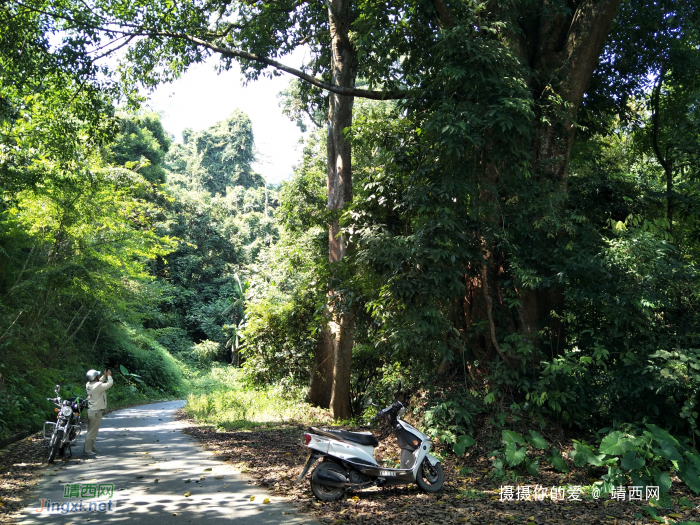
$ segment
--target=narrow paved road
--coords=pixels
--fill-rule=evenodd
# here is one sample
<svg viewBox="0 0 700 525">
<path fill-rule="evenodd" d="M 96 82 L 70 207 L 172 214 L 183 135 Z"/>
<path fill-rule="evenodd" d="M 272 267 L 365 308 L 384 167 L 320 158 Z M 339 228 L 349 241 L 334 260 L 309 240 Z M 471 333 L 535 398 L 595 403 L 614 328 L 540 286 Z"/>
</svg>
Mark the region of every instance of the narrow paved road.
<svg viewBox="0 0 700 525">
<path fill-rule="evenodd" d="M 315 520 L 301 515 L 288 503 L 253 485 L 232 467 L 214 458 L 212 453 L 204 451 L 195 440 L 182 432 L 182 424 L 174 420 L 174 411 L 184 405 L 183 400 L 142 406 L 117 411 L 104 416 L 96 445 L 101 454 L 95 459 L 82 458 L 84 436 L 73 450 L 74 456 L 69 462 L 57 461 L 45 471 L 19 522 L 23 524 L 77 524 L 95 520 L 104 523 L 143 523 L 148 525 L 198 523 L 206 524 L 229 523 L 232 519 L 238 525 L 316 524 Z"/>
</svg>

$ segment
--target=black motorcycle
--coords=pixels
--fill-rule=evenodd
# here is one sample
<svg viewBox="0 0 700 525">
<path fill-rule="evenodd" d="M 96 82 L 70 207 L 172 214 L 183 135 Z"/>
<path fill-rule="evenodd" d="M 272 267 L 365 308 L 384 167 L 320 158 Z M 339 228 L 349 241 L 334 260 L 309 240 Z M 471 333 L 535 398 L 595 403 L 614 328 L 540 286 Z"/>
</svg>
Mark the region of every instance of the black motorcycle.
<svg viewBox="0 0 700 525">
<path fill-rule="evenodd" d="M 62 400 L 58 393 L 60 386 L 56 385 L 54 392 L 58 395 L 56 398 L 47 398 L 47 401 L 52 401 L 56 406 L 57 418 L 57 422 L 45 421 L 43 431 L 43 437 L 49 441 L 49 455 L 48 462 L 52 463 L 55 459 L 57 455 L 64 456 L 67 449 L 72 456 L 72 445 L 75 445 L 82 430 L 81 412 L 87 405 L 87 400 L 79 398 L 77 396 Z M 49 436 L 47 430 L 52 427 L 51 433 Z"/>
</svg>

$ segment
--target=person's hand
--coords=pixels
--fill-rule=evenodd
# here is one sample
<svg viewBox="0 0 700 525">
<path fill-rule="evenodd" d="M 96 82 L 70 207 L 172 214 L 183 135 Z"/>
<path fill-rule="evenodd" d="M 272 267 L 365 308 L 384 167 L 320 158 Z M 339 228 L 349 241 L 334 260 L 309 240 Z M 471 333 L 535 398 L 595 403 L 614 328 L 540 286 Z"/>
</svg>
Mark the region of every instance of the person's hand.
<svg viewBox="0 0 700 525">
<path fill-rule="evenodd" d="M 106 376 L 111 376 L 112 374 L 111 370 L 109 369 L 107 369 L 105 373 Z"/>
</svg>

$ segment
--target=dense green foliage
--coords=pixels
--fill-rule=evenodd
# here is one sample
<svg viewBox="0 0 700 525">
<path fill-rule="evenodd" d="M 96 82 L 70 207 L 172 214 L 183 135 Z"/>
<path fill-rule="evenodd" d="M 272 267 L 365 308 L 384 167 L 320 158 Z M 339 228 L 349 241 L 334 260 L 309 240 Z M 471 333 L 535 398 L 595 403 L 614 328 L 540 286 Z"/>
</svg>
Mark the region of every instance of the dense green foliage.
<svg viewBox="0 0 700 525">
<path fill-rule="evenodd" d="M 178 369 L 198 370 L 214 360 L 242 364 L 241 378 L 256 387 L 298 398 L 311 379 L 332 312 L 353 314 L 352 415 L 363 418 L 362 397 L 388 400 L 391 385 L 401 378 L 428 432 L 461 456 L 478 421 L 493 428 L 494 468 L 502 476 L 508 468 L 535 473 L 541 460 L 565 471 L 564 458 L 532 427 L 553 424 L 589 436 L 575 442 L 574 465 L 606 468 L 604 490 L 628 476 L 636 483 L 668 487 L 670 470 L 697 493 L 700 383 L 699 255 L 700 45 L 697 5 L 665 1 L 644 3 L 622 2 L 590 81 L 575 85 L 566 63 L 547 69 L 561 57 L 528 48 L 532 27 L 570 17 L 571 6 L 537 10 L 534 3 L 428 2 L 358 2 L 350 15 L 359 85 L 401 91 L 398 101 L 355 101 L 352 125 L 345 131 L 352 145 L 352 197 L 343 210 L 327 210 L 328 151 L 323 130 L 312 132 L 292 178 L 275 191 L 253 169 L 254 143 L 250 119 L 239 111 L 204 131 L 187 130 L 174 145 L 154 114 L 115 112 L 115 92 L 87 58 L 86 44 L 124 35 L 97 28 L 104 20 L 128 26 L 137 36 L 121 71 L 126 81 L 149 86 L 170 79 L 223 45 L 222 69 L 229 69 L 237 55 L 248 79 L 258 78 L 268 63 L 254 57 L 280 57 L 308 41 L 312 58 L 303 68 L 327 82 L 332 68 L 328 8 L 324 3 L 261 2 L 191 3 L 171 10 L 157 1 L 130 5 L 96 2 L 92 11 L 73 1 L 44 5 L 54 16 L 43 17 L 13 4 L 1 8 L 0 30 L 16 23 L 28 34 L 27 54 L 15 36 L 2 39 L 0 110 L 0 348 L 4 381 L 2 431 L 17 425 L 20 411 L 37 405 L 30 421 L 40 420 L 37 392 L 78 362 L 121 366 L 148 379 L 134 391 L 152 388 L 174 396 L 181 387 Z M 189 411 L 199 419 L 236 427 L 250 420 L 252 395 L 225 381 L 203 397 L 189 399 Z M 303 126 L 330 118 L 328 99 L 320 89 L 295 81 L 283 95 L 283 111 Z M 347 256 L 330 265 L 328 226 L 338 220 L 349 242 Z M 65 41 L 49 53 L 49 37 L 65 29 Z M 575 33 L 575 48 L 594 45 Z"/>
<path fill-rule="evenodd" d="M 49 54 L 50 26 L 33 11 L 4 5 L 0 10 L 2 33 L 0 64 L 0 266 L 0 436 L 15 430 L 36 429 L 46 418 L 48 396 L 57 382 L 69 393 L 82 393 L 86 363 L 98 367 L 117 365 L 117 360 L 148 370 L 161 382 L 148 384 L 139 395 L 174 395 L 181 379 L 168 353 L 151 338 L 134 328 L 149 302 L 147 289 L 150 278 L 144 262 L 172 250 L 173 240 L 156 232 L 158 209 L 151 203 L 157 190 L 137 172 L 109 162 L 115 137 L 122 137 L 112 104 L 110 87 L 97 81 L 97 72 L 78 44 L 67 42 Z M 116 400 L 137 399 L 138 394 L 121 386 L 114 391 Z"/>
<path fill-rule="evenodd" d="M 116 89 L 69 37 L 58 49 L 48 42 L 56 28 L 30 10 L 4 5 L 0 10 L 2 34 L 0 53 L 0 334 L 0 435 L 37 428 L 46 418 L 50 406 L 45 400 L 58 382 L 64 394 L 84 394 L 84 372 L 89 368 L 113 368 L 117 384 L 110 397 L 112 405 L 181 395 L 183 363 L 172 357 L 196 361 L 204 347 L 219 358 L 230 335 L 224 329 L 223 311 L 244 292 L 235 285 L 234 274 L 255 259 L 258 250 L 276 239 L 276 229 L 271 219 L 276 205 L 275 192 L 266 193 L 263 179 L 249 167 L 254 160 L 251 121 L 240 112 L 200 134 L 190 134 L 199 149 L 174 144 L 154 113 L 117 113 L 114 108 Z M 132 373 L 137 373 L 143 380 L 134 382 Z"/>
<path fill-rule="evenodd" d="M 256 259 L 261 249 L 274 243 L 278 236 L 274 215 L 277 205 L 276 192 L 271 188 L 266 189 L 262 177 L 251 169 L 254 158 L 251 122 L 248 116 L 236 110 L 230 117 L 199 133 L 185 130 L 183 144 L 175 144 L 165 157 L 169 197 L 161 225 L 163 231 L 181 240 L 176 250 L 153 263 L 152 271 L 157 277 L 162 299 L 147 326 L 172 334 L 173 329 L 184 330 L 183 336 L 196 343 L 210 341 L 217 344 L 202 354 L 202 347 L 195 353 L 213 358 L 233 357 L 223 348 L 234 346 L 231 340 L 232 334 L 243 320 L 243 310 L 236 307 L 237 315 L 232 316 L 231 308 L 238 300 L 244 300 L 243 284 L 240 277 Z M 179 350 L 176 343 L 172 350 Z"/>
</svg>

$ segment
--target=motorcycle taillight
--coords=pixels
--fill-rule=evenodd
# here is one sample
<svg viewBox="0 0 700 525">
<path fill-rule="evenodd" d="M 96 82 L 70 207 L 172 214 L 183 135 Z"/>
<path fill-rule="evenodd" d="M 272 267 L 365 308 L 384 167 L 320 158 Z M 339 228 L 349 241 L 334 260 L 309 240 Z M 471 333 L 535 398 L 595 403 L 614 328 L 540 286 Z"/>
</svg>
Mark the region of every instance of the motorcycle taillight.
<svg viewBox="0 0 700 525">
<path fill-rule="evenodd" d="M 308 446 L 312 438 L 310 434 L 304 434 L 303 437 L 304 445 L 307 446 Z"/>
</svg>

